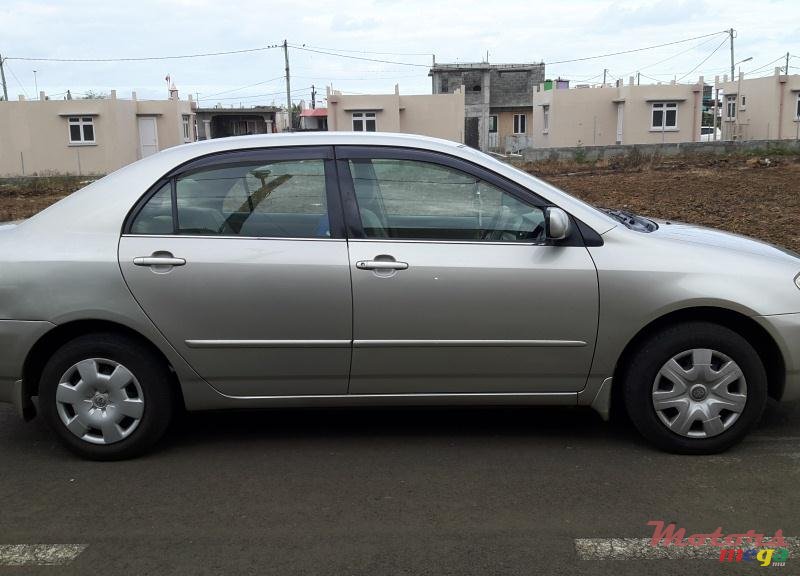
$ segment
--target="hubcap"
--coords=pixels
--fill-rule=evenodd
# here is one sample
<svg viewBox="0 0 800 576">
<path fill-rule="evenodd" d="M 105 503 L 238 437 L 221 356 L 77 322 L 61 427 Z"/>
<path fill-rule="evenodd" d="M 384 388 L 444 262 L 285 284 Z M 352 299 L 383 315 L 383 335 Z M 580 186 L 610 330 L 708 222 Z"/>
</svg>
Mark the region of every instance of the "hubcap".
<svg viewBox="0 0 800 576">
<path fill-rule="evenodd" d="M 678 354 L 665 363 L 656 376 L 652 390 L 652 403 L 657 415 L 663 424 L 678 435 L 694 438 L 705 438 L 717 436 L 732 426 L 738 419 L 745 407 L 747 398 L 747 388 L 744 375 L 738 364 L 726 355 L 712 349 L 691 349 Z"/>
<path fill-rule="evenodd" d="M 144 411 L 144 398 L 141 386 L 133 374 L 121 364 L 113 360 L 94 358 L 81 361 L 70 367 L 60 379 L 56 394 L 57 411 L 61 420 L 70 432 L 85 441 L 95 444 L 111 444 L 123 440 L 135 431 L 141 421 Z"/>
</svg>

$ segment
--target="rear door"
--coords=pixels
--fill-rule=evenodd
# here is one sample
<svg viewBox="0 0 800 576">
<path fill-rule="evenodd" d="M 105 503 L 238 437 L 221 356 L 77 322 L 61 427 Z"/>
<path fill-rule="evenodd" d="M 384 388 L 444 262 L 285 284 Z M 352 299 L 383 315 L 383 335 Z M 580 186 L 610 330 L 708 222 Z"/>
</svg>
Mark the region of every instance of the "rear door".
<svg viewBox="0 0 800 576">
<path fill-rule="evenodd" d="M 202 377 L 224 394 L 242 396 L 342 394 L 347 392 L 351 339 L 351 292 L 349 266 L 331 147 L 298 147 L 227 153 L 200 159 L 159 182 L 131 215 L 119 245 L 119 261 L 124 277 L 136 299 L 168 340 Z"/>
<path fill-rule="evenodd" d="M 408 149 L 337 147 L 337 158 L 351 238 L 349 242 L 354 307 L 351 393 L 571 393 L 584 388 L 593 355 L 598 321 L 598 285 L 595 267 L 575 226 L 569 239 L 556 245 L 547 244 L 544 234 L 544 202 L 527 190 L 473 164 L 445 155 Z"/>
</svg>

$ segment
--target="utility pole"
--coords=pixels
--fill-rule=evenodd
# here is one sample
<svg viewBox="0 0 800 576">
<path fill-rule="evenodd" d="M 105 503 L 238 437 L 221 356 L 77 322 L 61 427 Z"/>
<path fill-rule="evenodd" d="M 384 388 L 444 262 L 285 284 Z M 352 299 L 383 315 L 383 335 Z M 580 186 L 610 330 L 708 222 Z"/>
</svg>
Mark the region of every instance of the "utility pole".
<svg viewBox="0 0 800 576">
<path fill-rule="evenodd" d="M 606 80 L 608 69 L 604 69 L 603 76 L 603 84 L 605 87 L 606 81 Z"/>
<path fill-rule="evenodd" d="M 735 30 L 732 28 L 728 31 L 730 36 L 730 61 L 731 81 L 734 81 L 735 77 L 734 48 L 734 42 Z"/>
<path fill-rule="evenodd" d="M 4 100 L 8 102 L 8 97 L 7 86 L 4 72 L 3 63 L 4 61 L 0 53 L 0 80 L 2 83 L 3 92 Z"/>
<path fill-rule="evenodd" d="M 39 100 L 38 84 L 37 77 L 37 70 L 33 70 L 34 80 L 35 83 L 36 99 Z"/>
<path fill-rule="evenodd" d="M 432 88 L 432 94 L 436 94 L 435 75 L 433 72 L 433 68 L 434 70 L 436 66 L 436 58 L 435 54 L 432 54 L 432 68 L 430 76 L 431 76 Z"/>
<path fill-rule="evenodd" d="M 311 95 L 311 108 L 315 110 L 316 104 L 316 94 L 315 87 L 312 83 L 311 90 L 312 88 Z"/>
<path fill-rule="evenodd" d="M 637 86 L 640 85 L 640 76 L 641 76 L 640 72 L 637 72 Z"/>
<path fill-rule="evenodd" d="M 288 43 L 285 38 L 283 45 L 285 60 L 285 73 L 286 85 L 287 107 L 287 111 L 289 122 L 289 130 L 291 131 L 293 127 L 292 114 L 292 107 L 290 83 L 290 71 L 288 53 Z"/>
<path fill-rule="evenodd" d="M 790 53 L 788 52 L 786 54 L 786 58 L 785 73 L 788 77 L 789 73 L 789 65 Z"/>
</svg>

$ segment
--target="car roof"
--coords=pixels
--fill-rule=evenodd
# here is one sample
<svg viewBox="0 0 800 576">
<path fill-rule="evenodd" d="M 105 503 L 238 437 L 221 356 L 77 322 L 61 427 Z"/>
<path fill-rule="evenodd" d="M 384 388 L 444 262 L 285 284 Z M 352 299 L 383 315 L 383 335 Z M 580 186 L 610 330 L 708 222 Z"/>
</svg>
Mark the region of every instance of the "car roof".
<svg viewBox="0 0 800 576">
<path fill-rule="evenodd" d="M 234 149 L 251 147 L 272 146 L 331 145 L 359 145 L 406 146 L 413 144 L 420 146 L 427 144 L 433 146 L 442 146 L 450 148 L 464 148 L 464 144 L 433 137 L 413 134 L 397 133 L 373 132 L 316 131 L 312 132 L 277 133 L 242 136 L 235 136 L 199 141 L 186 146 L 200 148 L 205 147 L 216 148 L 229 146 Z"/>
</svg>

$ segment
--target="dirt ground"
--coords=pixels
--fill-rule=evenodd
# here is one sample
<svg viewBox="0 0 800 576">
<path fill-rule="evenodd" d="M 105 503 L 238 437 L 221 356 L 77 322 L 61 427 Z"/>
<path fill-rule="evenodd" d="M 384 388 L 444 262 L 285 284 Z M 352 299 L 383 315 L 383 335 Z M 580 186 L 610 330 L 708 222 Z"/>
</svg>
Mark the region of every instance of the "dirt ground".
<svg viewBox="0 0 800 576">
<path fill-rule="evenodd" d="M 592 165 L 546 162 L 525 166 L 527 170 L 563 189 L 598 206 L 624 208 L 644 215 L 705 225 L 744 234 L 800 251 L 800 156 L 779 156 L 772 157 L 743 157 L 672 159 L 635 165 L 601 163 Z M 87 183 L 86 178 L 68 177 L 53 177 L 21 180 L 0 180 L 0 222 L 26 218 Z"/>
<path fill-rule="evenodd" d="M 541 173 L 551 171 L 534 168 L 530 170 L 555 185 L 580 198 L 599 206 L 627 209 L 643 215 L 704 225 L 747 235 L 800 251 L 800 157 L 779 157 L 770 159 L 759 158 L 698 162 L 678 162 L 642 168 L 635 171 L 604 169 L 553 175 Z"/>
<path fill-rule="evenodd" d="M 86 185 L 92 181 L 86 177 L 54 176 L 52 177 L 18 178 L 0 179 L 0 222 L 4 222 L 24 219 L 33 215 L 64 197 Z"/>
</svg>

